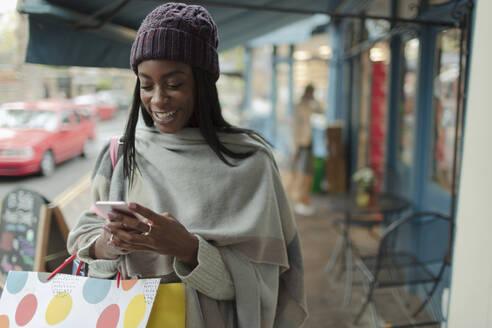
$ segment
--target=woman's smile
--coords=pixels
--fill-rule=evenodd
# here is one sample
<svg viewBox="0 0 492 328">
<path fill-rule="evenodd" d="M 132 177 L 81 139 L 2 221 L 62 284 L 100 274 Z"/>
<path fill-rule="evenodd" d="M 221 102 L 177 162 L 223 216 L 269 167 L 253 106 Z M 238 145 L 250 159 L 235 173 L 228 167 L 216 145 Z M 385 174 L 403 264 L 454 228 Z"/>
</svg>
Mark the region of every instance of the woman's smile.
<svg viewBox="0 0 492 328">
<path fill-rule="evenodd" d="M 157 124 L 162 124 L 162 125 L 171 123 L 175 118 L 178 112 L 179 111 L 176 110 L 172 111 L 152 111 L 152 116 L 154 120 Z"/>
</svg>

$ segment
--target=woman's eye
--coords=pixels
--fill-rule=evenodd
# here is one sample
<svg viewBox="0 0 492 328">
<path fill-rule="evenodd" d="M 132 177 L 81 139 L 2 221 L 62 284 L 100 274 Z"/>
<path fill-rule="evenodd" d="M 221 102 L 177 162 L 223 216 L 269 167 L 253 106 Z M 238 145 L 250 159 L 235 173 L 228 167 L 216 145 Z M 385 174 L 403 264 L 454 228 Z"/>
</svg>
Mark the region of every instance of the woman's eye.
<svg viewBox="0 0 492 328">
<path fill-rule="evenodd" d="M 140 88 L 143 90 L 149 90 L 153 87 L 150 85 L 148 86 L 141 86 Z"/>
<path fill-rule="evenodd" d="M 168 83 L 167 86 L 168 88 L 173 89 L 177 89 L 183 84 L 181 83 Z"/>
</svg>

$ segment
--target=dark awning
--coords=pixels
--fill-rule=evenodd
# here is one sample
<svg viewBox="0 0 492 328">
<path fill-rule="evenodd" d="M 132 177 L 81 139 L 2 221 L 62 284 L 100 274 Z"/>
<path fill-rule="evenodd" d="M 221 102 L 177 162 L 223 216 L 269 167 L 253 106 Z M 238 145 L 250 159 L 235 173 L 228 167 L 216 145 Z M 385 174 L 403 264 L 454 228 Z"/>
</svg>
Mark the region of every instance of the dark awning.
<svg viewBox="0 0 492 328">
<path fill-rule="evenodd" d="M 111 67 L 128 68 L 130 47 L 140 23 L 147 14 L 164 1 L 120 0 L 24 0 L 18 9 L 23 13 L 29 14 L 29 41 L 25 62 L 53 65 L 74 66 Z M 306 18 L 309 11 L 315 12 L 334 11 L 343 0 L 272 0 L 245 0 L 241 1 L 229 0 L 227 1 L 195 1 L 208 9 L 218 26 L 220 41 L 219 50 L 225 50 L 289 24 Z M 285 8 L 285 11 L 263 10 L 254 10 L 258 6 Z M 296 9 L 305 13 L 296 13 Z"/>
</svg>

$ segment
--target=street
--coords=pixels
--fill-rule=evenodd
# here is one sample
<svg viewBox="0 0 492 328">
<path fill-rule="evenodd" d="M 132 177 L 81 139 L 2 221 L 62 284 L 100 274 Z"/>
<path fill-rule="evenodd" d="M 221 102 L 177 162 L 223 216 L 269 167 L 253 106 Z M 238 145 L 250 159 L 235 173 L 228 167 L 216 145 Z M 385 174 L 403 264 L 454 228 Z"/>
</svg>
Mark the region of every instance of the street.
<svg viewBox="0 0 492 328">
<path fill-rule="evenodd" d="M 121 110 L 116 113 L 115 117 L 107 121 L 97 121 L 96 136 L 91 148 L 90 156 L 86 157 L 77 157 L 57 165 L 54 174 L 48 177 L 43 177 L 38 175 L 34 175 L 15 177 L 0 177 L 0 199 L 3 199 L 8 192 L 18 187 L 22 187 L 39 192 L 50 201 L 51 201 L 58 195 L 75 183 L 83 176 L 92 170 L 98 153 L 102 146 L 110 140 L 111 136 L 122 134 L 126 120 L 126 111 Z"/>
</svg>

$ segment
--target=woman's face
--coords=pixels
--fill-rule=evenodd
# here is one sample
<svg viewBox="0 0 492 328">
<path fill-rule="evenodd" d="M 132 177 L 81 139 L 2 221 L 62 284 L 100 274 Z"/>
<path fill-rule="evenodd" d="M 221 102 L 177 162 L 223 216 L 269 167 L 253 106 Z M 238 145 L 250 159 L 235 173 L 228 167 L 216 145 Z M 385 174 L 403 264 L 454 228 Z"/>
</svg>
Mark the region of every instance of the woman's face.
<svg viewBox="0 0 492 328">
<path fill-rule="evenodd" d="M 194 91 L 195 85 L 191 67 L 189 65 L 179 62 L 164 60 L 148 60 L 141 62 L 138 66 L 138 77 L 140 81 L 140 94 L 141 100 L 146 110 L 150 114 L 159 130 L 164 133 L 175 133 L 184 127 L 187 126 L 194 109 Z"/>
</svg>

